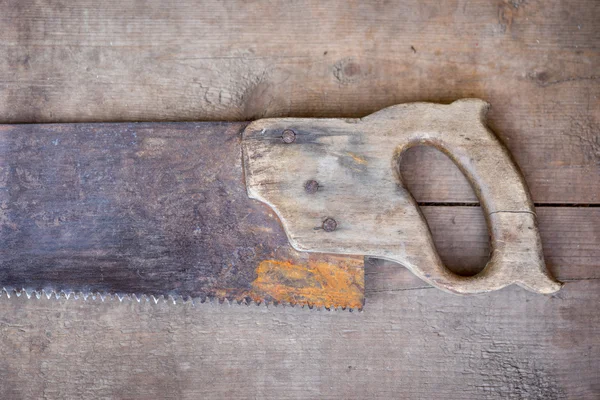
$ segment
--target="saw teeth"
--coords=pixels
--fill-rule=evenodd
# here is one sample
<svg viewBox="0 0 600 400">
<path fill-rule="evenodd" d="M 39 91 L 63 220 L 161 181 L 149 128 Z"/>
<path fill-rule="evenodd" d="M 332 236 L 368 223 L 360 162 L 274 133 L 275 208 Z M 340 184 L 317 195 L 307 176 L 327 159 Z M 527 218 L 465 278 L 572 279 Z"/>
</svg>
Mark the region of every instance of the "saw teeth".
<svg viewBox="0 0 600 400">
<path fill-rule="evenodd" d="M 145 302 L 161 303 L 184 304 L 190 304 L 194 306 L 197 304 L 215 304 L 231 306 L 235 305 L 240 306 L 244 305 L 248 307 L 254 305 L 257 307 L 288 307 L 318 311 L 326 310 L 329 311 L 345 311 L 352 312 L 357 311 L 362 312 L 362 308 L 355 308 L 340 306 L 324 305 L 326 306 L 316 306 L 310 303 L 299 303 L 279 302 L 266 300 L 260 301 L 255 301 L 249 298 L 238 299 L 229 297 L 222 297 L 208 296 L 193 298 L 188 297 L 184 299 L 182 296 L 174 295 L 158 295 L 160 296 L 132 293 L 133 294 L 113 293 L 91 292 L 81 292 L 70 290 L 63 290 L 57 291 L 50 289 L 35 290 L 23 288 L 19 289 L 3 287 L 0 291 L 0 298 L 4 293 L 9 300 L 13 296 L 20 297 L 24 294 L 27 299 L 34 297 L 39 300 L 44 296 L 49 300 L 53 298 L 56 300 L 62 299 L 75 301 L 81 299 L 85 301 L 91 300 L 104 302 L 112 300 L 117 300 L 121 303 L 128 301 L 140 303 Z"/>
</svg>

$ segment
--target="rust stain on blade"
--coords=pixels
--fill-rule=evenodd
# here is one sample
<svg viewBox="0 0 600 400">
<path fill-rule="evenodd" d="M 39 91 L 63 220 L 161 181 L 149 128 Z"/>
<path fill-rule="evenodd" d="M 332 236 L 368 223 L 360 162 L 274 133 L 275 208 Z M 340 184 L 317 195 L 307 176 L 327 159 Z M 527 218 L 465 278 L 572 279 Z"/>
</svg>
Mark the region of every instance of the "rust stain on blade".
<svg viewBox="0 0 600 400">
<path fill-rule="evenodd" d="M 352 308 L 361 309 L 364 303 L 364 288 L 363 257 L 342 257 L 320 256 L 309 258 L 308 262 L 299 264 L 291 261 L 271 260 L 265 260 L 260 263 L 256 270 L 257 277 L 252 283 L 253 290 L 248 295 L 255 300 L 270 299 L 279 302 L 308 305 L 331 308 L 336 307 Z"/>
</svg>

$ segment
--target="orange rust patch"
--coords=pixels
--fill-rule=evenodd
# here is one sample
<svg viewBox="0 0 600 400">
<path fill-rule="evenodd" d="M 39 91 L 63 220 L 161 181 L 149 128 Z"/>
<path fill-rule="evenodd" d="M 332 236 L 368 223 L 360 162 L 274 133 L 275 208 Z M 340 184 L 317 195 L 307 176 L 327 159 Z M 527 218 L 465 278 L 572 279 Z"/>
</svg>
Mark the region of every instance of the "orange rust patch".
<svg viewBox="0 0 600 400">
<path fill-rule="evenodd" d="M 307 304 L 319 307 L 339 307 L 362 308 L 364 300 L 364 279 L 363 260 L 355 258 L 345 258 L 341 259 L 337 257 L 329 261 L 309 259 L 306 264 L 295 264 L 289 261 L 271 260 L 263 260 L 256 269 L 257 277 L 252 284 L 253 289 L 249 295 L 254 301 L 261 301 L 266 298 L 270 298 L 278 302 L 285 302 L 293 304 Z"/>
</svg>

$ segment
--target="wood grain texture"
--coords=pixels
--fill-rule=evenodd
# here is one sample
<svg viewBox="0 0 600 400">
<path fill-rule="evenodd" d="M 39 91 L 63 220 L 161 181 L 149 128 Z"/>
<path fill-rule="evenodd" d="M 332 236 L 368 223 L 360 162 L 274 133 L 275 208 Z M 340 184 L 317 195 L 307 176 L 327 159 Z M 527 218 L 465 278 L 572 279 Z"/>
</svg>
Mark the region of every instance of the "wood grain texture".
<svg viewBox="0 0 600 400">
<path fill-rule="evenodd" d="M 55 300 L 0 297 L 0 352 L 0 387 L 4 398 L 17 399 L 42 398 L 169 399 L 390 399 L 409 398 L 480 399 L 597 399 L 600 395 L 600 345 L 600 317 L 596 306 L 600 300 L 600 288 L 597 280 L 569 282 L 554 296 L 541 296 L 513 287 L 482 296 L 458 297 L 434 289 L 376 293 L 367 300 L 367 311 L 360 313 L 336 312 L 276 307 L 206 304 L 197 305 L 109 300 Z"/>
<path fill-rule="evenodd" d="M 466 97 L 482 98 L 491 104 L 490 125 L 511 150 L 527 180 L 536 203 L 599 203 L 600 62 L 600 4 L 595 0 L 561 1 L 416 0 L 399 2 L 361 1 L 285 1 L 267 5 L 253 2 L 167 2 L 157 0 L 126 2 L 3 0 L 0 5 L 0 121 L 4 122 L 47 122 L 193 120 L 248 120 L 265 117 L 361 117 L 389 105 L 416 101 L 447 102 Z M 474 201 L 471 192 L 454 173 L 448 172 L 435 153 L 415 149 L 414 161 L 408 160 L 407 168 L 421 184 L 434 175 L 434 185 L 418 185 L 415 194 L 419 201 Z M 430 175 L 416 169 L 416 164 L 433 169 Z"/>
</svg>

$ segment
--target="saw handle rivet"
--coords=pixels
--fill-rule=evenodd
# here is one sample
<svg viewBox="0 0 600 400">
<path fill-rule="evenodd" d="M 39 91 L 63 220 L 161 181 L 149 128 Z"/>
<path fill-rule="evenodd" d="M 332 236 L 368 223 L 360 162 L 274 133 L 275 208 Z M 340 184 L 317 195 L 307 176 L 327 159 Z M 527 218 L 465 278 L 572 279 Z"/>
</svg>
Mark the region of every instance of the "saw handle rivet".
<svg viewBox="0 0 600 400">
<path fill-rule="evenodd" d="M 337 227 L 337 223 L 336 220 L 330 217 L 328 217 L 323 221 L 322 226 L 323 230 L 327 232 L 331 232 L 335 231 Z"/>
<path fill-rule="evenodd" d="M 309 194 L 313 194 L 317 192 L 319 188 L 319 183 L 315 180 L 309 180 L 305 182 L 304 187 L 305 191 Z"/>
<path fill-rule="evenodd" d="M 294 131 L 290 129 L 285 129 L 282 133 L 282 139 L 284 143 L 289 144 L 293 143 L 295 141 L 296 137 L 296 135 Z"/>
</svg>

